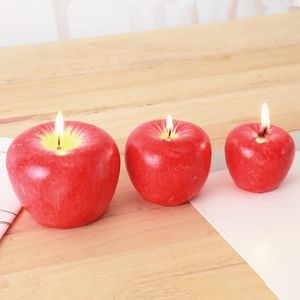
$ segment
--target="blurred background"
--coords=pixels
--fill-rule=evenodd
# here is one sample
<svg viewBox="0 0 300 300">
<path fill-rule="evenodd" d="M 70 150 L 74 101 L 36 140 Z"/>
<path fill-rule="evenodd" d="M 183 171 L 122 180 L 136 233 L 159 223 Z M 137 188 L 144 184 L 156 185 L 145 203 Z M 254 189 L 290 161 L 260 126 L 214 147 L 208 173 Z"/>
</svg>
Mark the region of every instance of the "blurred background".
<svg viewBox="0 0 300 300">
<path fill-rule="evenodd" d="M 181 26 L 199 23 L 215 22 L 225 20 L 286 12 L 300 6 L 300 0 L 25 0 L 0 0 L 0 47 L 39 43 L 116 34 Z"/>
</svg>

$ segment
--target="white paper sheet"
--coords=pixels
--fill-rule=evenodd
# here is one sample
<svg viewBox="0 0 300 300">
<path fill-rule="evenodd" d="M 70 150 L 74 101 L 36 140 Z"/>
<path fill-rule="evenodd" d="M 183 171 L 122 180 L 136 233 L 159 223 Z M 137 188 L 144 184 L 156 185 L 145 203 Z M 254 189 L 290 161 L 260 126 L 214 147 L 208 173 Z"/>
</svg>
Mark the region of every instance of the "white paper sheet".
<svg viewBox="0 0 300 300">
<path fill-rule="evenodd" d="M 244 191 L 237 188 L 234 184 L 227 170 L 218 171 L 211 173 L 205 187 L 198 197 L 191 202 L 192 204 L 223 237 L 247 262 L 262 278 L 273 292 L 282 300 L 293 300 L 300 299 L 300 182 L 300 151 L 297 151 L 291 171 L 286 179 L 279 188 L 269 193 L 257 194 Z"/>
<path fill-rule="evenodd" d="M 21 206 L 14 193 L 10 184 L 5 165 L 6 156 L 6 152 L 12 140 L 8 138 L 0 138 L 0 193 L 1 191 L 0 200 L 0 239 L 1 239 L 11 223 L 12 223 L 21 208 Z"/>
</svg>

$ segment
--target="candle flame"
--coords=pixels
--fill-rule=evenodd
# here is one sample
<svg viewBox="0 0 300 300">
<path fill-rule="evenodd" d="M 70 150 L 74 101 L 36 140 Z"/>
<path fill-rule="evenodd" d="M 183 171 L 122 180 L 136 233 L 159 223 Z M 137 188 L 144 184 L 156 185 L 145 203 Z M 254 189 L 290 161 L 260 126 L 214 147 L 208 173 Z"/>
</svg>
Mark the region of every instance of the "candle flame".
<svg viewBox="0 0 300 300">
<path fill-rule="evenodd" d="M 264 102 L 262 107 L 261 114 L 261 129 L 263 130 L 267 128 L 268 130 L 270 127 L 270 123 L 269 110 L 267 105 L 266 102 Z"/>
<path fill-rule="evenodd" d="M 173 129 L 173 121 L 171 115 L 168 115 L 166 121 L 166 128 L 168 132 L 171 132 Z"/>
<path fill-rule="evenodd" d="M 55 127 L 55 132 L 58 136 L 62 136 L 64 133 L 64 122 L 63 117 L 61 111 L 59 111 L 56 118 Z"/>
<path fill-rule="evenodd" d="M 173 140 L 177 137 L 176 129 L 174 129 L 174 126 L 173 121 L 171 115 L 168 115 L 166 119 L 166 122 L 164 128 L 161 129 L 161 139 L 165 140 L 169 142 Z"/>
</svg>

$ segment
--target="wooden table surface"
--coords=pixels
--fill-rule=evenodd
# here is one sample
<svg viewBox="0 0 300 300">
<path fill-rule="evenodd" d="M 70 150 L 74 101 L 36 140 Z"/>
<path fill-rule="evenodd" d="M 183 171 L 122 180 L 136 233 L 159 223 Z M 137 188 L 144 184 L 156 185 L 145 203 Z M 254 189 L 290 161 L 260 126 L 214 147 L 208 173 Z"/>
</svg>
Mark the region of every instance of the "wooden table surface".
<svg viewBox="0 0 300 300">
<path fill-rule="evenodd" d="M 125 140 L 133 128 L 144 121 L 156 118 L 163 118 L 170 113 L 175 118 L 191 121 L 203 127 L 210 136 L 214 149 L 222 147 L 226 135 L 232 127 L 242 122 L 259 120 L 261 104 L 265 100 L 269 104 L 272 122 L 288 130 L 300 129 L 300 11 L 288 14 L 206 25 L 200 25 L 184 28 L 75 41 L 63 43 L 0 49 L 0 136 L 15 136 L 26 128 L 44 121 L 54 120 L 57 111 L 62 110 L 66 118 L 93 123 L 108 131 L 116 140 L 123 157 Z M 122 157 L 122 166 L 118 188 L 109 209 L 102 219 L 88 226 L 67 230 L 48 229 L 37 224 L 23 211 L 0 244 L 0 299 L 208 299 L 276 299 L 258 276 L 190 204 L 168 208 L 148 203 L 137 194 L 127 176 Z"/>
</svg>

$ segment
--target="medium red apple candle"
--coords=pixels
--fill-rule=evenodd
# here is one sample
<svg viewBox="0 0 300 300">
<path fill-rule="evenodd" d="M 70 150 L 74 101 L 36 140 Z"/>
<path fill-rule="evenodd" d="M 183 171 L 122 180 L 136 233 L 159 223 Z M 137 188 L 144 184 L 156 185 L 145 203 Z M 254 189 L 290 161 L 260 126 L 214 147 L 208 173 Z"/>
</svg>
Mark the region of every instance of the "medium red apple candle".
<svg viewBox="0 0 300 300">
<path fill-rule="evenodd" d="M 120 166 L 120 156 L 116 145 L 112 138 L 103 130 L 95 126 L 85 123 L 70 121 L 64 123 L 60 112 L 57 118 L 56 125 L 52 122 L 39 125 L 24 132 L 15 139 L 8 150 L 6 164 L 10 180 L 14 190 L 22 205 L 38 223 L 51 227 L 66 228 L 87 224 L 99 218 L 106 210 L 113 196 L 118 181 Z"/>
<path fill-rule="evenodd" d="M 211 147 L 209 139 L 206 133 L 199 127 L 189 122 L 174 120 L 170 116 L 165 120 L 156 120 L 147 122 L 137 127 L 130 135 L 127 141 L 125 156 L 127 169 L 134 186 L 144 199 L 160 205 L 168 206 L 181 204 L 191 199 L 200 191 L 206 180 L 210 169 L 211 159 Z"/>
<path fill-rule="evenodd" d="M 261 116 L 261 124 L 255 123 L 243 124 L 233 129 L 229 134 L 226 140 L 225 147 L 225 152 L 228 169 L 235 183 L 239 188 L 258 193 L 271 191 L 280 185 L 288 173 L 294 159 L 295 149 L 294 141 L 288 133 L 282 129 L 276 126 L 270 124 L 269 112 L 266 103 L 264 103 Z"/>
</svg>

